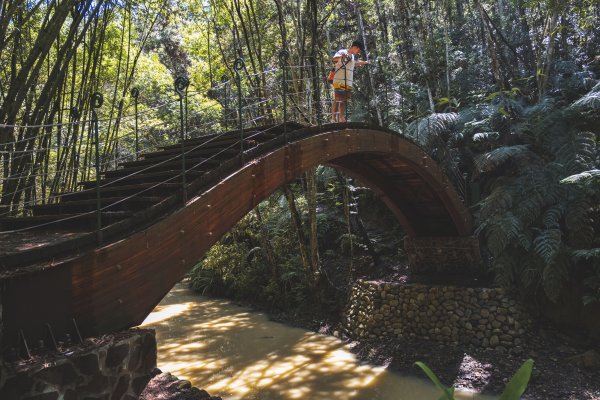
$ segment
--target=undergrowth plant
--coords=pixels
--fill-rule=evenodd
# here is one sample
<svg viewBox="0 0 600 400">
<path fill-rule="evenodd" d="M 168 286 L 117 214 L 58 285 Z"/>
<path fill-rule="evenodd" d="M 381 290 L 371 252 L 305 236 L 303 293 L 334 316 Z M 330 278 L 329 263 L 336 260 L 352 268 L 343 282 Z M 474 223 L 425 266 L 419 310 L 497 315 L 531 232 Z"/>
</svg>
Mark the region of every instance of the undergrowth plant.
<svg viewBox="0 0 600 400">
<path fill-rule="evenodd" d="M 436 156 L 438 162 L 448 169 L 459 167 L 474 182 L 481 186 L 482 198 L 474 207 L 476 219 L 476 233 L 482 240 L 484 250 L 497 283 L 505 287 L 516 287 L 530 293 L 542 290 L 549 299 L 556 301 L 567 284 L 574 283 L 583 286 L 582 301 L 586 303 L 600 300 L 600 227 L 597 217 L 600 211 L 598 181 L 594 171 L 600 170 L 600 85 L 582 74 L 580 87 L 571 89 L 567 98 L 561 91 L 532 105 L 516 90 L 496 93 L 456 113 L 433 114 L 410 125 L 405 131 Z M 578 98 L 571 95 L 577 90 L 581 93 Z"/>
<path fill-rule="evenodd" d="M 532 359 L 528 359 L 520 367 L 507 384 L 504 390 L 500 396 L 499 400 L 519 400 L 526 389 L 531 376 L 534 361 Z M 454 395 L 455 388 L 444 386 L 432 370 L 427 365 L 422 362 L 416 362 L 415 364 L 419 366 L 436 387 L 442 391 L 442 396 L 437 400 L 455 400 Z"/>
</svg>

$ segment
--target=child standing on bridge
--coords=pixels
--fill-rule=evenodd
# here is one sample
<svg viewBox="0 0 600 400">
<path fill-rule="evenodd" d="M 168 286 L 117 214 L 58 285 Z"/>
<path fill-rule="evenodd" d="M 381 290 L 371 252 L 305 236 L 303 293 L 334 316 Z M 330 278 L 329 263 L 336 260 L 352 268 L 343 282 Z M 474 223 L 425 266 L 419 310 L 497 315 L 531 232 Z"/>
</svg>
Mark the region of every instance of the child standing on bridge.
<svg viewBox="0 0 600 400">
<path fill-rule="evenodd" d="M 354 67 L 368 64 L 368 61 L 359 61 L 355 60 L 355 56 L 359 55 L 361 51 L 364 51 L 364 46 L 361 40 L 355 40 L 348 49 L 341 49 L 334 55 L 333 60 L 335 64 L 335 74 L 333 78 L 334 96 L 334 100 L 332 106 L 332 122 L 346 122 L 346 111 L 348 99 L 350 98 L 353 82 L 353 77 Z"/>
</svg>

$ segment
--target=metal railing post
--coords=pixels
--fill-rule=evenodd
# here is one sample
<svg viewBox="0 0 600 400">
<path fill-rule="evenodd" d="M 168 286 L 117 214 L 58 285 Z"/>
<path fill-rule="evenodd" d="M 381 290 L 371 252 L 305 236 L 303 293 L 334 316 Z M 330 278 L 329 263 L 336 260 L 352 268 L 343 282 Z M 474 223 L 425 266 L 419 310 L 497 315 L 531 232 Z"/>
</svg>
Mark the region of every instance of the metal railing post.
<svg viewBox="0 0 600 400">
<path fill-rule="evenodd" d="M 140 93 L 140 92 L 139 88 L 135 87 L 133 88 L 132 88 L 130 92 L 131 96 L 134 100 L 134 104 L 135 124 L 135 148 L 136 160 L 140 159 L 139 158 L 139 145 L 138 122 L 138 100 Z"/>
<path fill-rule="evenodd" d="M 283 48 L 279 53 L 279 59 L 282 70 L 282 93 L 283 95 L 282 99 L 283 103 L 283 114 L 284 134 L 283 132 L 285 142 L 288 143 L 287 126 L 288 117 L 287 116 L 287 91 L 288 87 L 287 76 L 287 66 L 289 58 L 289 51 Z"/>
<path fill-rule="evenodd" d="M 182 197 L 184 205 L 187 203 L 186 160 L 185 147 L 184 141 L 186 137 L 186 132 L 187 124 L 184 120 L 184 97 L 186 97 L 187 92 L 187 88 L 189 85 L 189 79 L 183 75 L 176 78 L 174 84 L 176 93 L 179 95 L 180 111 L 180 143 L 182 166 Z"/>
<path fill-rule="evenodd" d="M 229 105 L 229 94 L 230 96 L 229 83 L 230 79 L 227 75 L 223 75 L 221 79 L 222 84 L 223 82 L 224 98 L 224 116 L 223 114 L 224 124 L 225 128 L 227 129 L 229 125 L 229 114 L 230 110 Z"/>
<path fill-rule="evenodd" d="M 98 244 L 102 244 L 103 239 L 102 236 L 102 227 L 101 204 L 100 177 L 100 173 L 99 130 L 98 114 L 96 110 L 102 106 L 103 102 L 103 97 L 101 93 L 96 92 L 91 95 L 91 113 L 92 115 L 90 127 L 90 134 L 93 135 L 92 138 L 95 154 L 95 164 L 96 186 L 96 220 L 97 238 Z"/>
<path fill-rule="evenodd" d="M 236 75 L 236 81 L 238 89 L 238 126 L 240 133 L 240 155 L 242 163 L 244 162 L 244 140 L 243 131 L 242 108 L 242 98 L 241 77 L 240 72 L 245 66 L 244 62 L 242 58 L 238 58 L 234 63 L 234 68 Z"/>
</svg>

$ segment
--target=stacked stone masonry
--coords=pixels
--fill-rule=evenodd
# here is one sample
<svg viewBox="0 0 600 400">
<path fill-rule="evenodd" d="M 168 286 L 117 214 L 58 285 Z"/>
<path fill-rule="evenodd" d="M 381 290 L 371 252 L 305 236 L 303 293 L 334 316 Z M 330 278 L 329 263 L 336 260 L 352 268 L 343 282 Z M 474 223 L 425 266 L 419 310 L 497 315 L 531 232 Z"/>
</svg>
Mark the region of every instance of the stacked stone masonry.
<svg viewBox="0 0 600 400">
<path fill-rule="evenodd" d="M 22 360 L 15 362 L 0 362 L 0 399 L 5 400 L 27 399 L 34 400 L 136 400 L 151 378 L 156 365 L 156 343 L 154 331 L 137 329 L 95 339 L 87 339 L 84 344 L 61 348 L 60 352 L 39 353 L 29 360 Z"/>
<path fill-rule="evenodd" d="M 355 338 L 383 339 L 388 338 L 418 338 L 443 342 L 470 344 L 480 347 L 506 351 L 520 346 L 531 319 L 523 308 L 501 288 L 472 288 L 364 281 L 359 281 L 354 285 L 345 317 L 347 331 Z"/>
</svg>

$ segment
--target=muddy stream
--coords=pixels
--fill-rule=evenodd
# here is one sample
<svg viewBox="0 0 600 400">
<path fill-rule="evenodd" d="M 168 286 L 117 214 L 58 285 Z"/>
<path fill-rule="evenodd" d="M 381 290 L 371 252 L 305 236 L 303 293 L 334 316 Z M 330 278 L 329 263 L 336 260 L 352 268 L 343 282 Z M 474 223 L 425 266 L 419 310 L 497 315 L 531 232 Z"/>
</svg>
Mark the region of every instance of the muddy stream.
<svg viewBox="0 0 600 400">
<path fill-rule="evenodd" d="M 258 400 L 317 399 L 398 400 L 437 400 L 441 394 L 426 380 L 402 375 L 389 371 L 384 367 L 361 363 L 343 342 L 336 338 L 270 321 L 266 315 L 238 305 L 230 301 L 210 299 L 199 295 L 179 283 L 144 321 L 143 326 L 156 330 L 158 346 L 158 367 L 192 383 L 196 387 L 207 390 L 211 395 L 221 396 L 225 400 L 251 399 Z M 490 400 L 494 398 L 462 391 L 456 399 Z"/>
</svg>

